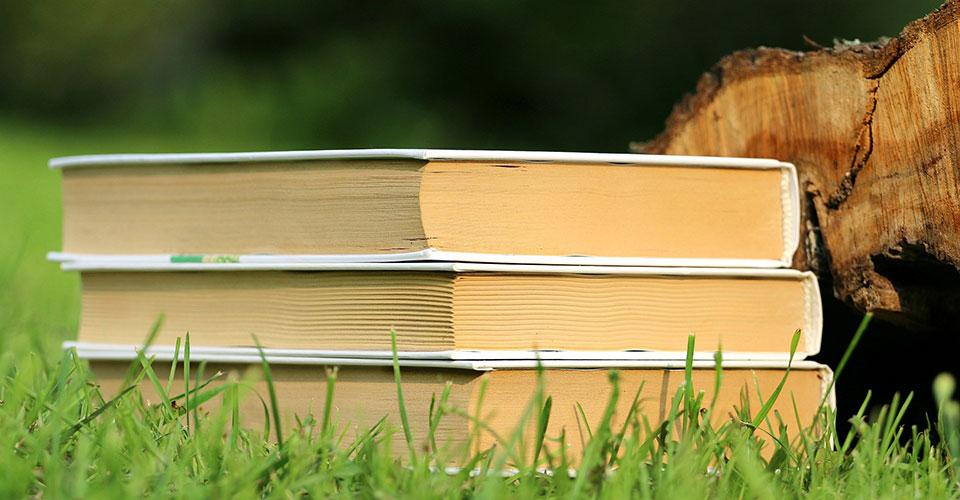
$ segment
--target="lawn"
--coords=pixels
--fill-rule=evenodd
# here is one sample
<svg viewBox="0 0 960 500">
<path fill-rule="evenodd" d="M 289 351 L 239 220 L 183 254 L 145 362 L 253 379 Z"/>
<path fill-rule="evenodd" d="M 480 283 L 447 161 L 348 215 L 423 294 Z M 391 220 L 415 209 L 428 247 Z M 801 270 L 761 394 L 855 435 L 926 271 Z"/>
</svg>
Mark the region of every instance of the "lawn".
<svg viewBox="0 0 960 500">
<path fill-rule="evenodd" d="M 514 436 L 505 436 L 500 446 L 461 460 L 461 469 L 445 469 L 450 459 L 445 449 L 407 450 L 403 430 L 381 426 L 358 433 L 346 430 L 328 414 L 304 415 L 294 429 L 242 429 L 232 425 L 237 398 L 243 397 L 243 380 L 185 390 L 155 379 L 150 359 L 131 366 L 131 377 L 156 385 L 169 404 L 150 404 L 134 388 L 113 399 L 103 397 L 83 364 L 58 348 L 61 341 L 74 335 L 78 311 L 78 280 L 44 261 L 45 252 L 59 248 L 59 178 L 44 166 L 49 156 L 87 152 L 181 150 L 202 147 L 175 140 L 100 134 L 35 128 L 22 124 L 0 123 L 0 225 L 7 236 L 0 241 L 0 443 L 0 496 L 105 497 L 127 496 L 236 497 L 354 496 L 487 497 L 577 496 L 658 498 L 735 497 L 741 498 L 826 497 L 893 498 L 960 498 L 956 465 L 952 458 L 960 448 L 960 417 L 950 378 L 938 379 L 941 416 L 931 416 L 930 429 L 904 428 L 898 424 L 909 395 L 876 414 L 834 415 L 826 407 L 818 420 L 800 432 L 793 416 L 766 413 L 766 407 L 741 409 L 736 415 L 700 399 L 698 387 L 683 386 L 673 400 L 674 410 L 664 422 L 651 422 L 632 412 L 622 427 L 612 425 L 609 416 L 587 424 L 592 438 L 583 457 L 542 456 L 535 463 L 516 451 Z M 549 394 L 534 394 L 517 432 L 536 432 L 550 416 Z M 430 423 L 464 416 L 443 404 L 440 394 Z M 619 392 L 615 371 L 605 392 L 611 400 L 634 396 Z M 836 435 L 835 419 L 853 419 L 851 434 Z M 198 408 L 213 398 L 223 401 L 220 409 L 209 413 Z M 732 414 L 720 425 L 709 424 L 712 411 Z M 268 376 L 268 368 L 257 368 L 250 376 Z M 264 394 L 268 407 L 277 404 Z"/>
</svg>

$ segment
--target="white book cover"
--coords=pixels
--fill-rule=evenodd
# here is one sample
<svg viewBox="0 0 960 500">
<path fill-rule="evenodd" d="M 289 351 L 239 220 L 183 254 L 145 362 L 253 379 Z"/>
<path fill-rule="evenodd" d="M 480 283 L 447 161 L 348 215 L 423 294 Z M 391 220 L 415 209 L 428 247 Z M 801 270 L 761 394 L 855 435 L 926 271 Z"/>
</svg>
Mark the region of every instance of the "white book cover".
<svg viewBox="0 0 960 500">
<path fill-rule="evenodd" d="M 402 368 L 427 368 L 484 372 L 499 370 L 529 370 L 541 367 L 547 370 L 555 369 L 598 370 L 621 369 L 643 369 L 684 370 L 688 364 L 683 360 L 637 359 L 576 360 L 539 359 L 515 360 L 502 359 L 476 360 L 410 359 L 401 357 L 397 364 Z M 259 364 L 264 360 L 273 365 L 326 366 L 355 366 L 388 367 L 393 365 L 393 361 L 389 359 L 366 357 L 343 357 L 311 355 L 284 356 L 266 352 L 263 359 L 258 352 L 240 352 L 236 349 L 224 349 L 204 351 L 191 350 L 191 361 L 231 364 Z M 137 358 L 137 351 L 133 346 L 97 345 L 69 343 L 64 344 L 64 349 L 73 349 L 79 358 L 87 361 L 134 362 Z M 833 381 L 833 371 L 826 365 L 803 360 L 789 363 L 790 370 L 805 371 L 817 371 L 820 375 L 820 392 L 829 408 L 836 408 L 836 391 Z M 755 360 L 724 360 L 721 365 L 723 370 L 746 370 L 785 369 L 788 365 L 787 361 Z M 175 354 L 169 349 L 151 347 L 143 353 L 158 362 L 172 362 Z M 716 363 L 712 361 L 693 360 L 690 366 L 695 369 L 716 369 Z M 176 358 L 182 361 L 182 353 Z"/>
<path fill-rule="evenodd" d="M 429 368 L 465 370 L 483 372 L 498 370 L 526 370 L 535 369 L 539 366 L 545 369 L 578 369 L 582 370 L 615 369 L 647 369 L 684 370 L 687 365 L 686 360 L 648 358 L 562 359 L 535 358 L 531 359 L 420 359 L 398 354 L 398 365 L 402 368 Z M 191 349 L 191 361 L 233 364 L 259 364 L 264 358 L 269 364 L 282 365 L 325 366 L 362 366 L 385 367 L 394 365 L 391 358 L 368 356 L 343 356 L 334 352 L 288 353 L 265 349 L 263 359 L 257 350 L 242 348 L 222 348 L 199 350 Z M 101 344 L 90 344 L 67 342 L 63 348 L 75 350 L 80 359 L 92 361 L 134 362 L 138 356 L 138 347 L 132 346 Z M 821 393 L 826 395 L 826 404 L 836 408 L 835 389 L 832 385 L 833 373 L 828 366 L 811 361 L 795 360 L 789 363 L 790 370 L 814 370 L 821 373 Z M 725 370 L 748 369 L 784 369 L 789 365 L 787 360 L 724 360 L 720 366 Z M 144 355 L 160 362 L 170 362 L 174 360 L 175 354 L 172 348 L 150 347 L 144 351 Z M 691 367 L 695 369 L 716 369 L 716 363 L 711 360 L 692 360 Z M 182 361 L 182 351 L 175 359 Z"/>
<path fill-rule="evenodd" d="M 531 369 L 541 365 L 545 368 L 568 369 L 650 368 L 683 369 L 687 363 L 685 359 L 663 359 L 647 356 L 623 357 L 609 355 L 604 359 L 553 359 L 538 357 L 523 359 L 447 359 L 410 356 L 410 353 L 398 353 L 398 365 L 405 367 L 449 368 L 482 371 L 512 369 Z M 378 366 L 393 366 L 392 353 L 383 356 L 357 351 L 319 351 L 263 349 L 263 358 L 272 364 L 309 365 Z M 75 349 L 79 358 L 91 360 L 134 361 L 141 346 L 74 342 L 64 342 L 63 349 Z M 260 352 L 254 348 L 219 347 L 202 349 L 191 348 L 191 361 L 229 363 L 261 363 Z M 721 365 L 724 369 L 753 368 L 785 368 L 789 360 L 760 360 L 724 359 Z M 159 361 L 173 361 L 175 353 L 172 346 L 151 346 L 144 350 L 145 355 Z M 793 369 L 820 369 L 826 366 L 807 360 L 795 360 L 790 364 Z M 692 360 L 693 368 L 714 368 L 717 364 L 712 360 Z M 183 349 L 176 358 L 183 361 Z"/>
<path fill-rule="evenodd" d="M 118 154 L 75 156 L 51 159 L 49 166 L 55 169 L 79 168 L 118 165 L 193 164 L 368 159 L 405 159 L 425 161 L 491 161 L 581 163 L 669 166 L 674 167 L 702 167 L 756 169 L 776 169 L 781 171 L 782 238 L 783 252 L 779 259 L 633 257 L 629 256 L 530 255 L 453 252 L 429 248 L 421 251 L 397 253 L 332 255 L 328 254 L 283 256 L 271 255 L 171 255 L 103 256 L 114 260 L 125 258 L 145 263 L 167 262 L 176 263 L 198 260 L 237 259 L 249 262 L 276 262 L 291 257 L 303 262 L 329 263 L 346 262 L 383 262 L 450 261 L 496 263 L 581 265 L 775 268 L 789 266 L 799 243 L 799 194 L 796 170 L 791 164 L 770 159 L 659 155 L 525 151 L 411 149 L 359 149 L 353 150 L 290 151 L 272 152 L 163 154 Z M 95 255 L 56 253 L 51 258 L 62 261 L 99 258 Z"/>
</svg>

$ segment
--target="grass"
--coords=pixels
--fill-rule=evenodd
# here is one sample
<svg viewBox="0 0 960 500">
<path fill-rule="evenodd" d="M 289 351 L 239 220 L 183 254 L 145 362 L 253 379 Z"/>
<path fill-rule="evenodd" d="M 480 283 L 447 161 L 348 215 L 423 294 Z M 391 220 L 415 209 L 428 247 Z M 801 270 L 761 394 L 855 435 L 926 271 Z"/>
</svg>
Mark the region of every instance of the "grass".
<svg viewBox="0 0 960 500">
<path fill-rule="evenodd" d="M 956 457 L 960 451 L 960 407 L 954 398 L 955 382 L 947 375 L 933 384 L 940 410 L 925 430 L 899 424 L 911 397 L 896 398 L 879 413 L 867 415 L 867 400 L 856 415 L 834 415 L 826 406 L 815 421 L 800 427 L 794 417 L 775 414 L 766 403 L 753 411 L 745 405 L 719 424 L 711 424 L 710 413 L 731 411 L 704 400 L 702 389 L 687 382 L 675 394 L 665 422 L 648 421 L 636 401 L 621 425 L 613 425 L 614 402 L 634 395 L 621 393 L 616 371 L 610 373 L 607 410 L 600 420 L 582 422 L 590 437 L 582 457 L 552 456 L 541 443 L 553 409 L 551 396 L 540 390 L 533 395 L 515 434 L 501 437 L 498 450 L 481 450 L 468 458 L 461 470 L 443 470 L 449 456 L 437 443 L 424 450 L 408 448 L 404 437 L 408 424 L 393 429 L 384 420 L 361 433 L 346 432 L 331 410 L 337 374 L 329 371 L 327 401 L 319 416 L 301 415 L 293 428 L 242 429 L 238 401 L 251 397 L 248 378 L 232 378 L 209 384 L 196 364 L 173 361 L 170 377 L 162 381 L 153 370 L 153 360 L 143 355 L 131 365 L 128 388 L 115 397 L 101 394 L 84 363 L 59 350 L 59 342 L 74 335 L 77 311 L 77 282 L 43 260 L 44 252 L 58 247 L 59 200 L 57 175 L 43 168 L 47 156 L 85 151 L 74 149 L 86 140 L 53 132 L 47 135 L 0 123 L 0 220 L 7 231 L 0 245 L 0 471 L 0 497 L 46 496 L 55 497 L 267 497 L 326 496 L 486 498 L 513 497 L 695 498 L 700 497 L 777 498 L 804 496 L 878 498 L 960 498 Z M 445 391 L 430 404 L 429 429 L 436 429 L 444 419 L 470 419 L 484 432 L 478 417 L 448 404 Z M 537 437 L 534 453 L 509 453 L 519 447 L 521 433 L 531 429 Z M 162 404 L 148 404 L 137 387 L 149 383 L 161 396 Z M 282 403 L 273 394 L 261 394 L 264 411 L 274 416 Z M 396 367 L 398 414 L 406 414 L 401 398 L 403 370 Z M 186 387 L 172 383 L 174 371 L 191 369 Z M 852 421 L 852 432 L 840 436 L 835 428 L 836 418 Z M 270 377 L 269 365 L 257 366 L 244 377 Z M 837 371 L 838 378 L 863 331 L 861 327 Z M 184 360 L 190 355 L 186 338 L 178 350 Z M 217 411 L 202 411 L 207 402 L 222 402 Z M 151 150 L 132 139 L 126 149 Z"/>
<path fill-rule="evenodd" d="M 937 445 L 930 430 L 906 429 L 898 425 L 910 398 L 894 401 L 871 419 L 865 415 L 866 403 L 852 419 L 854 431 L 844 437 L 837 434 L 833 412 L 825 406 L 816 420 L 797 433 L 797 421 L 770 413 L 768 400 L 755 415 L 746 406 L 718 425 L 711 424 L 711 413 L 725 410 L 703 402 L 704 391 L 693 386 L 689 372 L 663 422 L 648 421 L 636 399 L 622 426 L 613 425 L 614 406 L 621 395 L 617 371 L 610 371 L 608 407 L 598 422 L 585 422 L 592 432 L 582 457 L 539 454 L 551 410 L 550 397 L 539 386 L 513 436 L 500 439 L 500 446 L 470 456 L 462 469 L 444 469 L 450 458 L 442 446 L 407 450 L 409 458 L 396 459 L 393 447 L 405 447 L 406 419 L 398 430 L 382 421 L 359 435 L 345 432 L 329 414 L 337 374 L 328 372 L 329 389 L 321 420 L 305 414 L 286 435 L 238 427 L 238 405 L 251 381 L 247 377 L 209 385 L 198 375 L 191 386 L 176 387 L 163 383 L 153 370 L 153 360 L 142 356 L 131 367 L 127 388 L 109 400 L 91 380 L 87 367 L 67 351 L 54 361 L 29 351 L 27 336 L 19 336 L 0 356 L 0 461 L 6 468 L 0 479 L 0 495 L 6 497 L 34 495 L 73 496 L 294 497 L 298 496 L 429 497 L 596 497 L 683 498 L 711 496 L 765 498 L 809 496 L 957 498 L 957 471 L 948 449 L 958 440 L 956 404 L 948 378 L 937 382 L 942 414 L 936 425 L 945 438 Z M 431 405 L 429 429 L 435 429 L 443 418 L 468 418 L 461 409 L 449 407 L 443 394 Z M 539 438 L 535 460 L 524 461 L 517 436 L 531 427 Z M 148 404 L 137 387 L 145 380 L 157 389 L 162 403 Z M 406 414 L 402 397 L 402 370 L 396 365 L 398 413 Z M 270 420 L 276 425 L 279 404 L 272 390 L 268 390 Z M 269 365 L 265 363 L 246 375 L 265 377 L 271 388 Z M 215 398 L 223 403 L 215 412 L 198 411 Z M 188 370 L 189 363 L 173 361 L 174 369 Z M 716 370 L 718 385 L 723 372 Z"/>
</svg>

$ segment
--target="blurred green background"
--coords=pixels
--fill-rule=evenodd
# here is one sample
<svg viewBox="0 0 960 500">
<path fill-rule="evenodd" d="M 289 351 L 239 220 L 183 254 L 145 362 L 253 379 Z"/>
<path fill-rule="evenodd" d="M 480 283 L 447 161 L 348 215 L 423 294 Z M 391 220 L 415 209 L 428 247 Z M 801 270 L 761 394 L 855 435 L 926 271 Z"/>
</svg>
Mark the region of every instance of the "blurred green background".
<svg viewBox="0 0 960 500">
<path fill-rule="evenodd" d="M 905 0 L 769 1 L 548 2 L 544 1 L 265 2 L 209 0 L 127 1 L 54 1 L 4 0 L 0 5 L 0 281 L 0 349 L 13 330 L 27 332 L 39 351 L 73 335 L 79 305 L 77 279 L 45 261 L 45 252 L 59 248 L 59 176 L 45 167 L 48 157 L 81 153 L 207 151 L 369 147 L 511 148 L 624 152 L 629 141 L 649 138 L 658 132 L 673 103 L 693 87 L 699 74 L 723 55 L 737 49 L 761 45 L 803 49 L 802 34 L 828 46 L 835 37 L 869 39 L 896 34 L 905 23 L 934 9 L 938 2 Z"/>
</svg>

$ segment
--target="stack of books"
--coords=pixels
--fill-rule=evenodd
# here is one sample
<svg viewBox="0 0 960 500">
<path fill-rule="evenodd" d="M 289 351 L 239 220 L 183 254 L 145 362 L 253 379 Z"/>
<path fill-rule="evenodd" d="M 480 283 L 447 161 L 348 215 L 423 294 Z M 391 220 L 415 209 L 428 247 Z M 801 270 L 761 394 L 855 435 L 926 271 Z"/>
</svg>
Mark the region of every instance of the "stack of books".
<svg viewBox="0 0 960 500">
<path fill-rule="evenodd" d="M 240 370 L 261 360 L 252 335 L 263 345 L 287 425 L 298 415 L 323 413 L 327 367 L 339 366 L 334 401 L 337 419 L 364 428 L 384 417 L 398 425 L 391 342 L 395 338 L 415 447 L 425 445 L 430 401 L 450 382 L 449 404 L 481 417 L 491 431 L 508 436 L 537 386 L 537 364 L 546 368 L 546 391 L 554 398 L 548 437 L 566 433 L 571 451 L 580 446 L 578 418 L 599 419 L 610 394 L 607 369 L 619 368 L 621 392 L 632 395 L 640 388 L 640 408 L 652 422 L 662 417 L 683 378 L 688 336 L 696 335 L 692 379 L 713 398 L 714 352 L 722 347 L 724 368 L 716 418 L 726 418 L 740 402 L 743 388 L 754 402 L 773 392 L 786 370 L 794 330 L 803 332 L 778 409 L 810 422 L 830 385 L 828 368 L 802 359 L 819 351 L 822 319 L 817 282 L 812 274 L 787 269 L 800 238 L 797 177 L 792 165 L 772 160 L 618 154 L 432 150 L 344 150 L 262 153 L 81 156 L 55 159 L 49 164 L 63 172 L 63 252 L 50 254 L 65 270 L 80 271 L 83 290 L 79 340 L 66 344 L 90 363 L 103 388 L 117 390 L 152 325 L 161 314 L 166 318 L 147 354 L 168 361 L 183 353 L 175 347 L 189 333 L 192 362 L 206 362 L 206 372 Z M 450 416 L 438 430 L 437 438 L 454 444 L 472 435 L 476 422 Z M 260 400 L 248 397 L 244 418 L 263 418 Z M 632 398 L 621 396 L 619 418 L 625 417 Z"/>
</svg>

